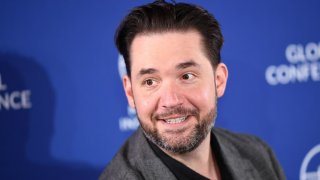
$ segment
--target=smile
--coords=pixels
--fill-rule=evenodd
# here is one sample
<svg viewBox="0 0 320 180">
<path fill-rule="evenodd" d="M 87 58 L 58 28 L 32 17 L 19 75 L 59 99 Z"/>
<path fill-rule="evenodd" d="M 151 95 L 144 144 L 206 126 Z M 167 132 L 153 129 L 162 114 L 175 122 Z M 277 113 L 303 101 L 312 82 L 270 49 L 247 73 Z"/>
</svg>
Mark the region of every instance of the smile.
<svg viewBox="0 0 320 180">
<path fill-rule="evenodd" d="M 186 116 L 184 117 L 175 118 L 169 119 L 165 119 L 164 121 L 169 124 L 175 124 L 180 123 L 186 120 Z"/>
</svg>

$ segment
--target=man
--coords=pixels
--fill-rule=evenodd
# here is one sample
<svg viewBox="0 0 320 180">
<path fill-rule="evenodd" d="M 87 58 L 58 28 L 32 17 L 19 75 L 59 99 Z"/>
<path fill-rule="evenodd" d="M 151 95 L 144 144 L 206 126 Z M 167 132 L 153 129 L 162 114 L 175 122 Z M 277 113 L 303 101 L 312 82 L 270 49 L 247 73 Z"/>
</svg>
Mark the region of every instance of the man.
<svg viewBox="0 0 320 180">
<path fill-rule="evenodd" d="M 217 98 L 223 95 L 226 87 L 228 72 L 226 65 L 220 62 L 220 50 L 223 43 L 223 39 L 218 22 L 212 15 L 202 8 L 194 5 L 182 3 L 168 3 L 164 1 L 156 1 L 156 2 L 137 7 L 128 14 L 118 28 L 116 35 L 116 44 L 126 63 L 127 74 L 123 79 L 124 88 L 130 106 L 136 109 L 140 127 L 128 140 L 109 164 L 100 177 L 100 179 L 200 179 L 268 179 L 273 180 L 285 178 L 281 168 L 268 146 L 255 137 L 246 135 L 235 134 L 224 130 L 213 127 L 217 113 Z"/>
</svg>

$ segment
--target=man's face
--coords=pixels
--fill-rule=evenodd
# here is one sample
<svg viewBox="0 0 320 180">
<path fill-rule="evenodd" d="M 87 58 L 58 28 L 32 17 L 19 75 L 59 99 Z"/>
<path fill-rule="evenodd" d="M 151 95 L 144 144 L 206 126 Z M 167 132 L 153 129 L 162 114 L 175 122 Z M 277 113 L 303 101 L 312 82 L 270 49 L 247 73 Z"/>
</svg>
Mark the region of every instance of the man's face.
<svg viewBox="0 0 320 180">
<path fill-rule="evenodd" d="M 177 31 L 158 33 L 140 34 L 135 37 L 132 43 L 130 51 L 131 57 L 131 78 L 124 76 L 124 85 L 129 104 L 136 109 L 140 123 L 147 137 L 163 149 L 176 153 L 181 153 L 190 152 L 200 144 L 210 131 L 213 122 L 216 116 L 216 106 L 217 96 L 222 96 L 224 92 L 227 76 L 227 70 L 225 64 L 219 64 L 214 72 L 209 60 L 204 52 L 200 34 L 195 31 L 188 31 L 184 32 Z"/>
</svg>

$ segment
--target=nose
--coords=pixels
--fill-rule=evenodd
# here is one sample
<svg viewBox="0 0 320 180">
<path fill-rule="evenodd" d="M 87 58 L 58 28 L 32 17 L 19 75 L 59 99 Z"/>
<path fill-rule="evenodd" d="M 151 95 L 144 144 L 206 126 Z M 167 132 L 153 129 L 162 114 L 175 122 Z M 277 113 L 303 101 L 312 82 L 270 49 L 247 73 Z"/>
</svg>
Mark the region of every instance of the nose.
<svg viewBox="0 0 320 180">
<path fill-rule="evenodd" d="M 162 90 L 160 95 L 159 106 L 162 108 L 172 108 L 177 106 L 181 106 L 183 103 L 182 95 L 178 86 L 173 83 L 168 83 L 162 87 Z"/>
</svg>

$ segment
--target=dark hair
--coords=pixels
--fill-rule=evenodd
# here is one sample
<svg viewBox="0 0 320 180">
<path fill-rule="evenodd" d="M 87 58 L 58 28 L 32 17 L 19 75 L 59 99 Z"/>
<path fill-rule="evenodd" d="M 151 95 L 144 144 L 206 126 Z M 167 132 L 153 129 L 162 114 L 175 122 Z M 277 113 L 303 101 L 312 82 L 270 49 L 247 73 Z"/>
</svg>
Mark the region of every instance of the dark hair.
<svg viewBox="0 0 320 180">
<path fill-rule="evenodd" d="M 174 31 L 180 31 L 197 30 L 201 35 L 205 53 L 210 60 L 213 68 L 214 68 L 221 62 L 220 52 L 223 42 L 223 36 L 220 29 L 219 24 L 212 14 L 211 14 L 206 10 L 196 5 L 184 3 L 168 3 L 163 0 L 159 0 L 152 3 L 140 6 L 137 7 L 131 10 L 121 23 L 116 31 L 115 38 L 116 45 L 119 51 L 123 56 L 125 61 L 127 72 L 129 77 L 131 76 L 130 47 L 136 35 L 144 33 L 152 33 Z"/>
</svg>

